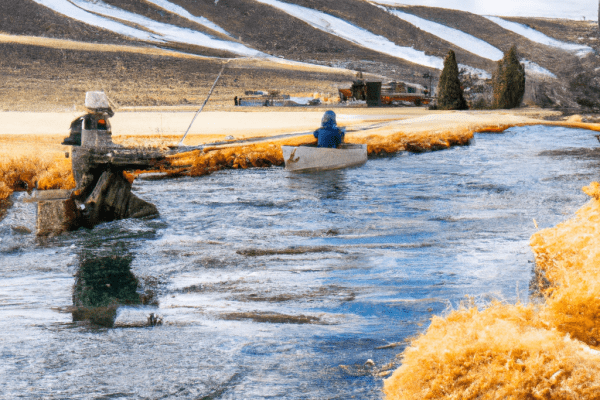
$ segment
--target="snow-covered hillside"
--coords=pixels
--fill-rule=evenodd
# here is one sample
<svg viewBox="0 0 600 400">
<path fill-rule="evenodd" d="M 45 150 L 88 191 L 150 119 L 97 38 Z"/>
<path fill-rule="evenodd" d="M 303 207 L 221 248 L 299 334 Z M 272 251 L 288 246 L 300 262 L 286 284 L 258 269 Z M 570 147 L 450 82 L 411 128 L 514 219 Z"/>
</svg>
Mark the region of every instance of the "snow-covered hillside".
<svg viewBox="0 0 600 400">
<path fill-rule="evenodd" d="M 567 51 L 574 52 L 580 56 L 584 56 L 594 50 L 591 47 L 577 44 L 564 42 L 551 38 L 536 30 L 524 25 L 497 17 L 489 16 L 485 17 L 495 23 L 508 30 L 523 36 L 532 41 L 552 47 Z"/>
<path fill-rule="evenodd" d="M 501 1 L 479 0 L 472 0 L 468 1 L 462 0 L 375 0 L 380 4 L 395 6 L 402 5 L 413 5 L 446 8 L 465 11 L 481 15 L 511 16 L 520 17 L 563 18 L 577 20 L 586 19 L 588 20 L 597 21 L 598 2 L 595 0 L 572 0 L 568 1 L 560 0 L 505 0 Z"/>
<path fill-rule="evenodd" d="M 101 1 L 92 2 L 81 0 L 34 0 L 34 1 L 70 18 L 136 39 L 155 42 L 172 42 L 193 45 L 230 52 L 238 55 L 252 57 L 267 56 L 263 53 L 236 42 L 222 40 L 201 32 L 164 23 L 106 4 Z M 126 24 L 131 23 L 144 28 L 143 30 Z M 168 2 L 160 2 L 164 5 L 168 7 Z M 213 28 L 222 29 L 212 23 Z M 205 26 L 206 21 L 201 20 Z M 180 12 L 182 11 L 176 8 L 174 9 Z"/>
</svg>

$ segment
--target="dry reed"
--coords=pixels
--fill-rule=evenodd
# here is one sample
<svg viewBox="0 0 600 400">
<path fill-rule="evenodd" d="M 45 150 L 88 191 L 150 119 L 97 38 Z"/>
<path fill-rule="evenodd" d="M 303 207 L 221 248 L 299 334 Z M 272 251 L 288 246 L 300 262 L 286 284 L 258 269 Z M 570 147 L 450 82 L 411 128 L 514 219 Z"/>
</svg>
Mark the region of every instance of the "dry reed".
<svg viewBox="0 0 600 400">
<path fill-rule="evenodd" d="M 536 257 L 536 266 L 549 285 L 545 290 L 547 309 L 547 318 L 553 321 L 557 329 L 568 332 L 571 336 L 596 347 L 600 342 L 600 271 L 598 267 L 600 263 L 600 185 L 596 182 L 584 188 L 585 193 L 593 197 L 591 201 L 579 210 L 575 218 L 562 223 L 551 229 L 545 229 L 532 236 L 531 245 Z"/>
<path fill-rule="evenodd" d="M 445 317 L 434 317 L 427 333 L 412 342 L 402 355 L 402 364 L 385 383 L 384 390 L 387 400 L 457 399 L 594 399 L 600 397 L 600 354 L 577 341 L 566 338 L 562 333 L 555 330 L 539 327 L 538 311 L 534 306 L 512 305 L 494 303 L 482 312 L 475 308 L 462 308 Z"/>
<path fill-rule="evenodd" d="M 0 199 L 6 199 L 14 190 L 31 190 L 35 188 L 42 189 L 70 189 L 76 186 L 72 175 L 70 159 L 65 158 L 65 147 L 60 145 L 63 136 L 46 135 L 42 136 L 28 135 L 10 135 L 0 137 L 2 148 L 0 152 Z"/>
</svg>

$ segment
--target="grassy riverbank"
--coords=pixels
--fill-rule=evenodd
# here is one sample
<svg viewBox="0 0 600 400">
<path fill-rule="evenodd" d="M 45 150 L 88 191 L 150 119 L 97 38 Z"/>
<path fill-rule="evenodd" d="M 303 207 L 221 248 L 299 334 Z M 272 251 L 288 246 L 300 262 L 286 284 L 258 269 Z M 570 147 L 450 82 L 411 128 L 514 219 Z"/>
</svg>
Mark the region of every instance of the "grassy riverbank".
<svg viewBox="0 0 600 400">
<path fill-rule="evenodd" d="M 597 267 L 600 262 L 600 184 L 593 183 L 583 189 L 593 199 L 578 211 L 576 217 L 553 228 L 541 230 L 531 238 L 543 301 L 539 303 L 510 305 L 497 302 L 482 310 L 468 304 L 444 317 L 434 317 L 427 332 L 413 341 L 401 356 L 402 364 L 385 383 L 386 399 L 466 399 L 487 398 L 592 399 L 600 397 L 600 273 Z"/>
<path fill-rule="evenodd" d="M 467 144 L 475 132 L 488 131 L 502 131 L 512 126 L 542 124 L 549 124 L 600 130 L 600 125 L 584 123 L 578 118 L 554 120 L 557 116 L 555 112 L 536 109 L 484 112 L 479 111 L 464 112 L 430 111 L 423 108 L 380 108 L 374 109 L 337 107 L 338 124 L 347 128 L 346 142 L 367 144 L 370 154 L 394 153 L 401 151 L 423 152 Z M 199 176 L 221 169 L 259 167 L 284 164 L 280 145 L 297 145 L 315 142 L 310 131 L 318 127 L 324 109 L 305 108 L 276 110 L 230 108 L 236 111 L 212 112 L 204 113 L 194 126 L 184 144 L 191 145 L 221 141 L 231 134 L 237 140 L 262 137 L 261 141 L 250 144 L 235 143 L 182 154 L 171 159 L 174 165 L 193 165 L 182 170 L 186 174 Z M 74 112 L 54 113 L 5 112 L 3 116 L 4 125 L 0 134 L 0 198 L 8 197 L 13 190 L 73 188 L 74 184 L 69 161 L 65 155 L 69 148 L 60 144 L 65 136 L 69 122 L 79 114 Z M 188 107 L 183 109 L 168 108 L 163 110 L 120 112 L 112 120 L 114 141 L 125 146 L 163 147 L 177 143 L 186 129 L 193 114 Z M 282 139 L 274 136 L 295 133 L 294 137 Z"/>
</svg>

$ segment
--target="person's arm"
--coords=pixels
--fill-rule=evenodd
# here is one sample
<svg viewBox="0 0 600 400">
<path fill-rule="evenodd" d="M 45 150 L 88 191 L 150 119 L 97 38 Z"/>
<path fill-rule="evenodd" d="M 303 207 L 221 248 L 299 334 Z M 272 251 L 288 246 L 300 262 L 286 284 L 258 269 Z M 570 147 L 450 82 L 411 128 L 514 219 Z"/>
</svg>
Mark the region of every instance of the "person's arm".
<svg viewBox="0 0 600 400">
<path fill-rule="evenodd" d="M 319 130 L 321 130 L 319 129 L 315 131 L 314 130 L 313 136 L 318 139 L 319 134 Z"/>
<path fill-rule="evenodd" d="M 346 131 L 345 133 L 345 129 L 346 128 L 343 127 L 339 128 L 341 140 L 342 144 L 344 141 L 345 135 Z"/>
</svg>

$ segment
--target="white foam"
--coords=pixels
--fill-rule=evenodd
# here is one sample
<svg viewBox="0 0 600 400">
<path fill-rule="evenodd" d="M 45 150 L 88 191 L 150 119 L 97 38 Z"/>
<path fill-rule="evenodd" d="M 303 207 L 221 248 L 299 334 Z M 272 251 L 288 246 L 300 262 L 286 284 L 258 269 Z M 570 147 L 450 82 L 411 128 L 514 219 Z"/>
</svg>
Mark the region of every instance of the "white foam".
<svg viewBox="0 0 600 400">
<path fill-rule="evenodd" d="M 503 55 L 502 51 L 486 42 L 480 39 L 456 29 L 418 17 L 414 15 L 395 10 L 389 10 L 383 7 L 382 8 L 399 18 L 415 26 L 424 31 L 432 34 L 465 50 L 481 57 L 495 61 L 502 59 Z"/>
<path fill-rule="evenodd" d="M 574 52 L 579 56 L 583 56 L 593 51 L 593 49 L 587 46 L 559 41 L 525 25 L 505 20 L 501 18 L 492 16 L 484 16 L 489 20 L 499 25 L 503 28 L 525 37 L 531 41 L 567 51 Z"/>
<path fill-rule="evenodd" d="M 166 0 L 147 0 L 145 1 L 151 3 L 172 13 L 182 17 L 220 33 L 230 36 L 232 36 L 222 28 L 206 18 L 201 16 L 195 16 L 182 7 L 172 3 Z"/>
</svg>

